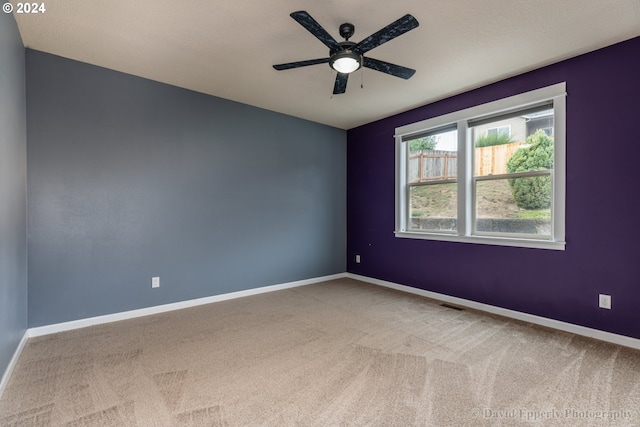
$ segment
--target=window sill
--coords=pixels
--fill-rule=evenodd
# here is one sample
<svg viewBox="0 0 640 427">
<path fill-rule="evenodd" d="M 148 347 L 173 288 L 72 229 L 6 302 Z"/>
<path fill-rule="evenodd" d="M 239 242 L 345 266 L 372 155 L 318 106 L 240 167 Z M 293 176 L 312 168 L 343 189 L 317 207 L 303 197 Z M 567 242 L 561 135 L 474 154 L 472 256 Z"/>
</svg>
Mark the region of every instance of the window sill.
<svg viewBox="0 0 640 427">
<path fill-rule="evenodd" d="M 448 234 L 421 232 L 409 232 L 395 231 L 394 233 L 397 238 L 404 238 L 466 243 L 516 247 L 555 250 L 565 250 L 566 242 L 562 241 L 543 240 L 515 238 L 481 236 L 463 236 Z"/>
</svg>

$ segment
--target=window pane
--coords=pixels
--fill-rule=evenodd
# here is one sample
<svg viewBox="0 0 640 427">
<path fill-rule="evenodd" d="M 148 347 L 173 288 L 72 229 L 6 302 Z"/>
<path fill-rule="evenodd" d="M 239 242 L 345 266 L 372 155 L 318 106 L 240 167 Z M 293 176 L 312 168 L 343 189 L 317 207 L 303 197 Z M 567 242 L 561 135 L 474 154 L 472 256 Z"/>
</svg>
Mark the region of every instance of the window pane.
<svg viewBox="0 0 640 427">
<path fill-rule="evenodd" d="M 457 230 L 457 183 L 451 182 L 447 183 L 416 186 L 411 186 L 409 192 L 410 206 L 410 217 L 409 226 L 411 230 L 452 231 Z"/>
<path fill-rule="evenodd" d="M 457 130 L 436 133 L 408 141 L 407 142 L 409 152 L 408 165 L 408 183 L 429 182 L 440 180 L 457 180 Z"/>
<path fill-rule="evenodd" d="M 547 110 L 517 114 L 473 127 L 474 157 L 474 177 L 483 177 L 512 174 L 535 171 L 551 171 L 553 167 L 554 148 L 553 133 L 553 108 Z M 533 176 L 475 181 L 475 208 L 476 216 L 475 231 L 481 233 L 508 233 L 538 236 L 550 236 L 552 188 L 550 173 L 540 176 Z M 510 128 L 509 134 L 491 130 Z"/>
<path fill-rule="evenodd" d="M 457 130 L 447 130 L 438 132 L 407 141 L 408 153 L 408 163 L 409 203 L 409 228 L 414 230 L 453 231 L 457 229 L 457 171 L 458 167 L 457 144 Z M 415 185 L 421 183 L 430 183 L 427 185 Z M 437 181 L 447 181 L 441 183 Z"/>
<path fill-rule="evenodd" d="M 476 181 L 475 191 L 476 209 L 476 221 L 475 228 L 477 232 L 498 233 L 510 233 L 527 234 L 541 236 L 549 236 L 551 232 L 551 174 L 546 175 L 508 179 L 500 179 L 481 181 Z"/>
<path fill-rule="evenodd" d="M 486 135 L 510 135 L 510 127 L 508 126 L 501 126 L 503 127 L 498 127 L 487 129 L 486 133 L 488 134 Z"/>
<path fill-rule="evenodd" d="M 518 115 L 473 127 L 474 155 L 474 176 L 480 176 L 496 175 L 537 170 L 547 170 L 553 168 L 553 108 L 533 113 Z"/>
</svg>

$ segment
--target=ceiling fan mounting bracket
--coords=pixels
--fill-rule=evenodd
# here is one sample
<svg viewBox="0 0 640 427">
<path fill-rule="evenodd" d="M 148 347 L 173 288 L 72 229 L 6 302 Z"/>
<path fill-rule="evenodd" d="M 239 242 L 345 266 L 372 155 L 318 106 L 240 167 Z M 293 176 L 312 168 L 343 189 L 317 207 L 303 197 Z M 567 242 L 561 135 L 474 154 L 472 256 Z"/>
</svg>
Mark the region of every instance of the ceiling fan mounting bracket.
<svg viewBox="0 0 640 427">
<path fill-rule="evenodd" d="M 340 36 L 346 39 L 347 41 L 353 36 L 355 29 L 354 25 L 350 23 L 344 23 L 340 25 L 339 30 Z"/>
</svg>

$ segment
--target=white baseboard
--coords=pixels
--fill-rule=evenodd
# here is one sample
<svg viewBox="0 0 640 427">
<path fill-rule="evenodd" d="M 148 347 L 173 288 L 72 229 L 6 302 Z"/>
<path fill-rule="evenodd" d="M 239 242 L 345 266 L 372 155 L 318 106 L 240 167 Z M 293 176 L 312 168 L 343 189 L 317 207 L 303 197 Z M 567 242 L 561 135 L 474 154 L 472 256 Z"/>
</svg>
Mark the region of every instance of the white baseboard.
<svg viewBox="0 0 640 427">
<path fill-rule="evenodd" d="M 573 324 L 546 318 L 490 305 L 421 289 L 355 274 L 347 273 L 347 277 L 369 283 L 397 290 L 422 296 L 433 299 L 498 315 L 567 332 L 600 340 L 636 349 L 640 349 L 640 339 L 629 337 Z"/>
<path fill-rule="evenodd" d="M 0 399 L 1 399 L 13 371 L 16 365 L 20 355 L 29 337 L 28 329 L 24 334 L 15 351 L 13 356 L 8 365 L 4 373 L 0 382 Z"/>
<path fill-rule="evenodd" d="M 156 314 L 212 303 L 265 293 L 308 285 L 330 280 L 338 279 L 347 277 L 347 273 L 340 273 L 338 274 L 291 282 L 267 286 L 251 289 L 195 299 L 128 311 L 82 319 L 38 327 L 31 328 L 27 331 L 29 337 L 35 337 L 112 322 Z"/>
<path fill-rule="evenodd" d="M 350 273 L 341 273 L 332 275 L 268 286 L 157 306 L 117 313 L 38 327 L 27 329 L 2 377 L 0 384 L 0 398 L 4 391 L 14 368 L 28 338 L 40 336 L 107 323 L 182 309 L 217 302 L 309 285 L 335 279 L 349 278 L 417 295 L 514 319 L 608 342 L 633 348 L 640 349 L 640 339 L 633 338 L 555 320 L 490 305 L 395 283 Z"/>
</svg>

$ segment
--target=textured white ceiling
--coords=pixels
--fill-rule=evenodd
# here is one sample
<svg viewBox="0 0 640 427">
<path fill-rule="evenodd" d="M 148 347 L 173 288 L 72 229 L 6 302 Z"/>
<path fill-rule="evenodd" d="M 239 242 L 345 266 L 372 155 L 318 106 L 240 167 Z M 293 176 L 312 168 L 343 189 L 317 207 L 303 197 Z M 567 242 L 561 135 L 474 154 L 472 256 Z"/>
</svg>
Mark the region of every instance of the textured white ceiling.
<svg viewBox="0 0 640 427">
<path fill-rule="evenodd" d="M 15 14 L 23 41 L 26 47 L 326 124 L 347 129 L 398 113 L 448 96 L 640 35 L 640 0 L 322 0 L 208 0 L 47 0 L 44 14 Z M 339 42 L 338 26 L 350 21 L 357 29 L 351 41 L 359 41 L 407 13 L 414 15 L 420 23 L 419 27 L 369 52 L 366 56 L 417 69 L 416 74 L 408 81 L 368 69 L 352 74 L 345 94 L 332 96 L 335 73 L 325 64 L 278 72 L 271 67 L 275 64 L 328 56 L 328 49 L 288 15 L 296 10 L 306 10 Z"/>
</svg>

